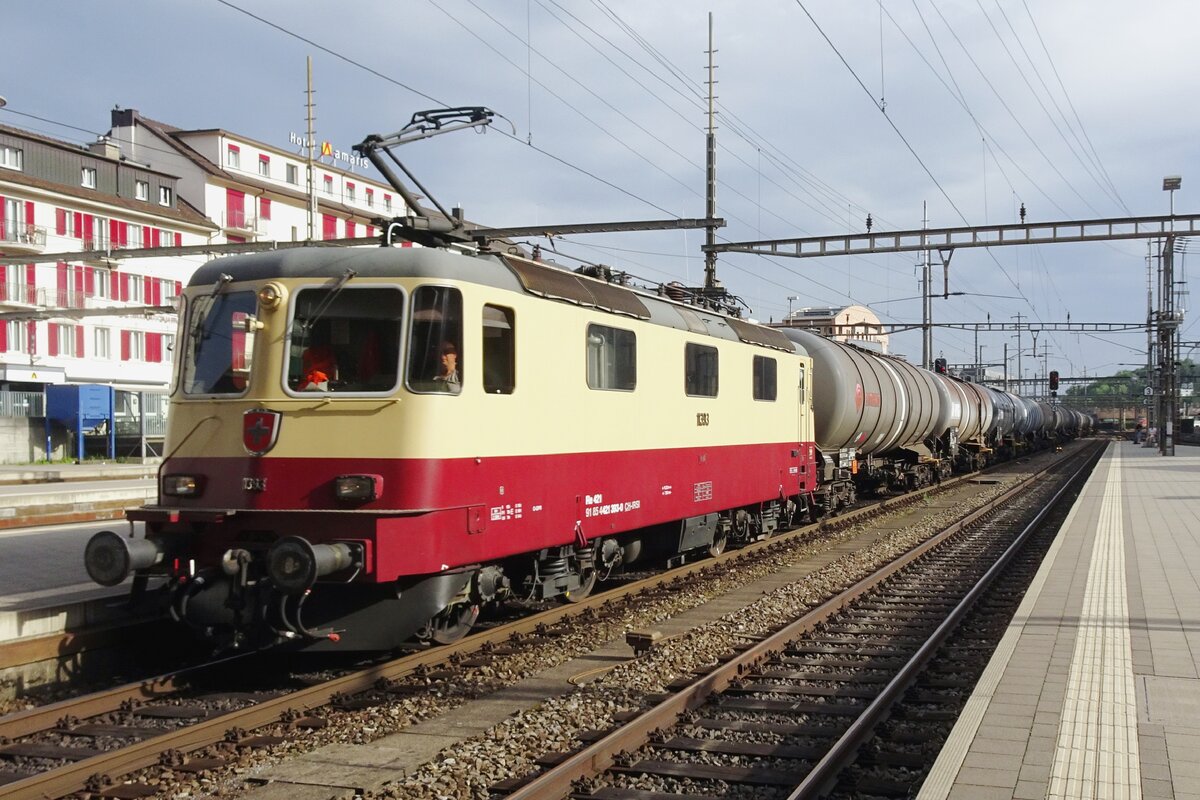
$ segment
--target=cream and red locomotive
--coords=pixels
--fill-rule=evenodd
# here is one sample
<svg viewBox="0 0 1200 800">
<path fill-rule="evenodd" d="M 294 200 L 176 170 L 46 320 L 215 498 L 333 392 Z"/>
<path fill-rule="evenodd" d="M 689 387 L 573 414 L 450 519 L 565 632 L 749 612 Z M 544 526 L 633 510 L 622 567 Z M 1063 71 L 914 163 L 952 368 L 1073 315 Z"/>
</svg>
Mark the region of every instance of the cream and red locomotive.
<svg viewBox="0 0 1200 800">
<path fill-rule="evenodd" d="M 859 488 L 918 485 L 947 475 L 953 464 L 976 467 L 996 450 L 1067 432 L 1067 413 L 1050 406 L 1055 427 L 1027 419 L 1035 404 L 794 330 L 772 328 L 521 257 L 481 249 L 383 247 L 376 249 L 303 248 L 215 260 L 198 271 L 183 295 L 167 439 L 157 503 L 127 513 L 145 524 L 145 538 L 102 532 L 91 539 L 84 559 L 91 577 L 113 586 L 134 575 L 133 594 L 166 593 L 173 616 L 224 646 L 290 642 L 312 648 L 387 649 L 414 637 L 445 643 L 467 632 L 482 605 L 510 598 L 580 598 L 611 573 L 640 560 L 673 560 L 722 549 L 852 501 Z"/>
<path fill-rule="evenodd" d="M 508 597 L 578 597 L 622 564 L 722 549 L 726 543 L 770 532 L 810 509 L 818 486 L 809 392 L 811 361 L 777 331 L 514 256 L 436 248 L 383 247 L 376 249 L 307 248 L 221 259 L 199 269 L 184 294 L 159 503 L 128 512 L 147 526 L 145 539 L 100 533 L 89 544 L 85 563 L 95 581 L 112 585 L 135 573 L 135 593 L 153 576 L 165 577 L 173 615 L 217 640 L 238 644 L 280 639 L 350 648 L 387 648 L 414 636 L 444 641 L 463 634 L 483 604 Z"/>
</svg>

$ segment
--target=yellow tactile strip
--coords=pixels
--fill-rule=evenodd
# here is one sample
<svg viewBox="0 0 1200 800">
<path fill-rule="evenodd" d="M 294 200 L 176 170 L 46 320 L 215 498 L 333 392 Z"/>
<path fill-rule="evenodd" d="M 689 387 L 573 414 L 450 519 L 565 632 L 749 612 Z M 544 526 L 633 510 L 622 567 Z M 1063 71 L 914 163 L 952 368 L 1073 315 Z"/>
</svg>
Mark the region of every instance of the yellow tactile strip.
<svg viewBox="0 0 1200 800">
<path fill-rule="evenodd" d="M 1133 671 L 1125 570 L 1125 550 L 1121 492 L 1121 459 L 1119 449 L 1114 455 L 1103 498 L 1075 647 L 1071 663 L 1047 798 L 1127 798 L 1140 796 L 1140 773 L 1137 732 L 1137 712 Z"/>
</svg>

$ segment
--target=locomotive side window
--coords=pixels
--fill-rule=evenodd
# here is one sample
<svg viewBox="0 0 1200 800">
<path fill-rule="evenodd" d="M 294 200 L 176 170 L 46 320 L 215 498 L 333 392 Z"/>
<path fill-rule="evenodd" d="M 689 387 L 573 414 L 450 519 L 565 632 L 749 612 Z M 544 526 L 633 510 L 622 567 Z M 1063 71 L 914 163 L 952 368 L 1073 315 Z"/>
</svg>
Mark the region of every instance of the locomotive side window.
<svg viewBox="0 0 1200 800">
<path fill-rule="evenodd" d="M 388 392 L 396 387 L 404 300 L 399 289 L 382 287 L 326 288 L 304 288 L 297 293 L 289 337 L 287 387 L 295 392 L 315 391 L 339 393 Z"/>
<path fill-rule="evenodd" d="M 515 381 L 515 328 L 514 313 L 512 309 L 486 304 L 483 309 L 482 354 L 484 391 L 490 394 L 510 394 L 514 391 Z"/>
<path fill-rule="evenodd" d="M 632 391 L 636 386 L 637 369 L 636 348 L 636 334 L 631 331 L 590 323 L 587 330 L 587 382 L 590 389 Z"/>
<path fill-rule="evenodd" d="M 803 405 L 807 402 L 806 387 L 806 368 L 804 364 L 801 364 L 799 368 L 799 376 L 798 391 L 800 403 Z"/>
<path fill-rule="evenodd" d="M 753 356 L 753 396 L 754 400 L 775 401 L 777 397 L 777 363 L 776 359 L 760 356 Z"/>
<path fill-rule="evenodd" d="M 181 377 L 184 393 L 194 395 L 217 394 L 239 394 L 245 391 L 247 375 L 250 367 L 249 358 L 245 351 L 245 320 L 255 313 L 257 306 L 255 293 L 251 291 L 239 291 L 202 296 L 193 301 L 185 333 L 187 340 L 181 355 L 182 367 Z"/>
<path fill-rule="evenodd" d="M 456 289 L 445 287 L 421 286 L 413 294 L 408 360 L 408 387 L 414 391 L 457 394 L 461 391 L 464 365 L 461 293 Z"/>
<path fill-rule="evenodd" d="M 685 347 L 685 391 L 688 396 L 716 397 L 718 393 L 719 377 L 718 350 L 714 347 L 690 343 Z"/>
</svg>

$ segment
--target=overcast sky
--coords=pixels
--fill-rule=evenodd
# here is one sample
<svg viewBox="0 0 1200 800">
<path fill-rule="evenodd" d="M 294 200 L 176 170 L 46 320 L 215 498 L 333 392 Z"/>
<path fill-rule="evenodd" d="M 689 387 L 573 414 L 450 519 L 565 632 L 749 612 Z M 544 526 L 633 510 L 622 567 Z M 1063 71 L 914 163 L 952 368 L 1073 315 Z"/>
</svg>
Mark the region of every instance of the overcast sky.
<svg viewBox="0 0 1200 800">
<path fill-rule="evenodd" d="M 110 3 L 5 0 L 1 122 L 82 144 L 108 129 L 110 110 L 117 105 L 183 128 L 222 128 L 287 149 L 289 132 L 304 130 L 305 57 L 313 57 L 318 137 L 345 151 L 368 134 L 399 130 L 416 111 L 445 106 L 484 105 L 506 118 L 483 136 L 464 131 L 404 147 L 399 155 L 443 205 L 462 205 L 471 220 L 496 226 L 703 216 L 708 11 L 713 13 L 718 84 L 718 215 L 728 219 L 720 239 L 738 241 L 862 232 L 868 212 L 876 231 L 920 228 L 926 203 L 930 227 L 1015 223 L 1022 203 L 1031 222 L 1166 214 L 1163 176 L 1183 175 L 1174 209 L 1183 214 L 1197 209 L 1200 70 L 1195 45 L 1200 7 L 1194 0 L 1156 0 L 1136 5 L 1112 0 L 722 0 L 709 3 L 611 0 L 418 0 L 322 3 L 287 0 L 116 0 Z M 959 250 L 950 265 L 950 290 L 969 294 L 932 301 L 935 322 L 1009 321 L 1137 322 L 1146 319 L 1146 242 Z M 916 254 L 802 260 L 730 254 L 720 259 L 718 278 L 763 322 L 804 306 L 867 303 L 887 322 L 920 322 Z M 702 282 L 702 231 L 569 236 L 556 242 L 559 263 L 604 262 L 649 282 Z M 1048 345 L 1049 367 L 1070 374 L 1108 374 L 1145 358 L 1145 332 L 1095 336 L 1044 332 L 1037 340 L 1039 372 Z M 938 330 L 934 349 L 953 363 L 974 362 L 974 334 Z M 1001 333 L 982 333 L 983 361 L 998 361 L 1006 339 L 1016 368 L 1017 341 Z M 893 350 L 921 359 L 918 333 L 894 336 Z M 1030 336 L 1024 336 L 1024 370 L 1033 370 Z M 1189 314 L 1182 339 L 1200 339 Z"/>
</svg>

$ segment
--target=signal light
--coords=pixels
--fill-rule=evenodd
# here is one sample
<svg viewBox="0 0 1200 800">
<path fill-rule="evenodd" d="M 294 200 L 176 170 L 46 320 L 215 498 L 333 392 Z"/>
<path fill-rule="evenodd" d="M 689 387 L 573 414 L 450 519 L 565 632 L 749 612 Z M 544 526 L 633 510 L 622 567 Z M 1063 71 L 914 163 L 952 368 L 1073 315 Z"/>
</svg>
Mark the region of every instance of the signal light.
<svg viewBox="0 0 1200 800">
<path fill-rule="evenodd" d="M 934 371 L 940 374 L 947 374 L 947 362 L 945 358 L 938 358 L 934 360 Z"/>
<path fill-rule="evenodd" d="M 1059 387 L 1059 372 L 1055 370 L 1049 372 L 1049 387 L 1051 391 L 1056 391 Z"/>
</svg>

